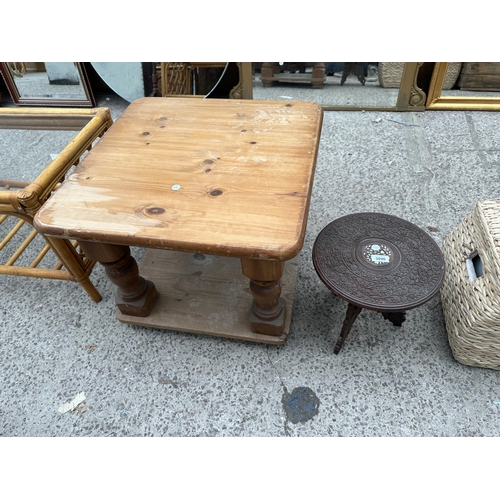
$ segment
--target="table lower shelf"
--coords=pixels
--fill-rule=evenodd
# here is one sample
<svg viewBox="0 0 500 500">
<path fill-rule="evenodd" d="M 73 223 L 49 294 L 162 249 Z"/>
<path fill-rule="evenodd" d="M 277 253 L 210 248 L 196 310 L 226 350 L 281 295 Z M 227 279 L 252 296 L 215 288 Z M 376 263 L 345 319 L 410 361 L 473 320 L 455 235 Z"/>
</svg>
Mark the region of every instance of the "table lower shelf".
<svg viewBox="0 0 500 500">
<path fill-rule="evenodd" d="M 124 315 L 117 309 L 116 316 L 122 323 L 178 331 L 183 331 L 276 345 L 283 344 L 287 339 L 290 329 L 293 300 L 299 260 L 298 256 L 286 262 L 282 279 L 282 295 L 286 302 L 286 312 L 284 333 L 279 336 L 263 335 L 254 333 L 250 330 L 249 315 L 253 298 L 249 286 L 249 281 L 241 272 L 240 260 L 236 258 L 162 250 L 149 249 L 139 267 L 141 276 L 154 282 L 158 293 L 155 305 L 148 317 L 137 317 Z"/>
</svg>

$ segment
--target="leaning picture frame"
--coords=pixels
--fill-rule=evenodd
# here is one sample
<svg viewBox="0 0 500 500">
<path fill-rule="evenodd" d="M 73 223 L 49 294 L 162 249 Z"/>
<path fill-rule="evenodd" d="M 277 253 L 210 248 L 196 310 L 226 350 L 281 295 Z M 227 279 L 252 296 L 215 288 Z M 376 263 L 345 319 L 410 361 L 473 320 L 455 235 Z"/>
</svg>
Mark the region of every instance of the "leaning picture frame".
<svg viewBox="0 0 500 500">
<path fill-rule="evenodd" d="M 449 63 L 445 62 L 436 62 L 433 70 L 425 107 L 430 110 L 466 110 L 489 111 L 500 111 L 500 97 L 460 96 L 446 96 L 442 95 L 443 86 Z"/>
<path fill-rule="evenodd" d="M 0 73 L 3 78 L 14 103 L 18 105 L 49 106 L 95 107 L 96 103 L 89 82 L 84 63 L 18 63 L 0 62 Z M 31 85 L 24 90 L 20 84 L 35 74 L 42 75 L 44 71 L 31 73 L 26 69 L 29 64 L 40 66 L 44 69 L 43 65 L 47 64 L 63 64 L 71 66 L 73 72 L 77 80 L 77 84 L 67 84 L 51 86 L 50 79 L 45 78 L 45 87 Z"/>
</svg>

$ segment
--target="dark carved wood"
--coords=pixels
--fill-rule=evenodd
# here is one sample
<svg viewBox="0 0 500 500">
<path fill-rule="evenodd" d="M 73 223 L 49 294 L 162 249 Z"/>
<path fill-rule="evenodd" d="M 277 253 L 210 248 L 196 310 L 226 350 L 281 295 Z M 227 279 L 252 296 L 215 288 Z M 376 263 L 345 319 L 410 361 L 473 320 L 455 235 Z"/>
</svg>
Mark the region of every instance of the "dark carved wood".
<svg viewBox="0 0 500 500">
<path fill-rule="evenodd" d="M 338 354 L 340 351 L 348 335 L 355 320 L 363 309 L 364 308 L 349 303 L 341 332 L 337 340 L 334 350 L 334 354 Z M 406 313 L 399 311 L 397 312 L 382 312 L 384 319 L 391 321 L 394 326 L 400 327 L 406 319 Z"/>
<path fill-rule="evenodd" d="M 352 74 L 356 76 L 362 85 L 365 85 L 365 80 L 363 63 L 357 62 L 349 62 L 345 64 L 341 79 L 340 85 L 343 85 L 350 74 Z"/>
<path fill-rule="evenodd" d="M 346 339 L 355 320 L 362 310 L 363 309 L 350 303 L 349 302 L 345 319 L 343 323 L 342 329 L 334 349 L 334 353 L 338 354 L 343 345 L 343 344 Z"/>
<path fill-rule="evenodd" d="M 406 318 L 405 311 L 420 306 L 429 300 L 440 290 L 444 277 L 444 262 L 440 248 L 428 234 L 410 222 L 390 215 L 375 213 L 360 213 L 346 216 L 336 220 L 326 226 L 317 237 L 313 249 L 313 263 L 319 277 L 334 294 L 349 302 L 348 312 L 341 334 L 343 338 L 339 350 L 359 312 L 353 317 L 352 307 L 365 308 L 380 312 L 396 326 L 401 326 Z"/>
<path fill-rule="evenodd" d="M 406 319 L 406 313 L 404 312 L 382 312 L 383 318 L 392 322 L 394 326 L 402 326 L 402 324 Z"/>
</svg>

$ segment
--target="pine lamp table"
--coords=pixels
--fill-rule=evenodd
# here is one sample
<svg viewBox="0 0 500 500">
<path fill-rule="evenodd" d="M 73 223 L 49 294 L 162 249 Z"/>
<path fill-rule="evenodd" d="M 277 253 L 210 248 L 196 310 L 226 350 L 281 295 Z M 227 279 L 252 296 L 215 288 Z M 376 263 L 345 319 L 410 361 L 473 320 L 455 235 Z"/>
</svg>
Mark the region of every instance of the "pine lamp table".
<svg viewBox="0 0 500 500">
<path fill-rule="evenodd" d="M 289 331 L 298 255 L 303 245 L 323 116 L 322 107 L 310 102 L 187 98 L 148 98 L 133 101 L 36 215 L 35 226 L 41 233 L 52 236 L 77 239 L 86 254 L 103 265 L 109 279 L 118 287 L 115 298 L 118 319 L 124 323 L 215 335 L 273 344 L 285 343 Z M 140 268 L 130 253 L 130 245 L 148 248 Z"/>
</svg>

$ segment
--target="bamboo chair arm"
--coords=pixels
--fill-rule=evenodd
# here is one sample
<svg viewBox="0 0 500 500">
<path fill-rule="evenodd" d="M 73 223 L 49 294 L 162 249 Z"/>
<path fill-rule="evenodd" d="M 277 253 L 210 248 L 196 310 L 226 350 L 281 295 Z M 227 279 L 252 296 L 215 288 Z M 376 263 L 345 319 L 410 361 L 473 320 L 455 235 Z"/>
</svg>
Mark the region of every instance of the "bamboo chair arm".
<svg viewBox="0 0 500 500">
<path fill-rule="evenodd" d="M 1 192 L 0 190 L 0 213 L 10 212 L 14 212 L 16 211 L 12 205 L 11 200 L 11 192 L 2 190 Z"/>
<path fill-rule="evenodd" d="M 75 124 L 74 119 L 84 119 L 88 122 L 67 145 L 61 152 L 40 174 L 35 180 L 23 189 L 9 193 L 10 201 L 16 211 L 34 216 L 71 167 L 78 164 L 81 157 L 85 151 L 90 150 L 94 141 L 105 133 L 112 123 L 111 115 L 108 108 L 94 108 L 90 110 L 59 110 L 44 109 L 28 110 L 30 119 L 38 117 L 49 122 L 52 116 L 58 120 L 62 117 L 70 120 L 71 124 Z M 11 111 L 21 111 L 16 114 L 16 121 L 11 121 L 12 125 L 21 125 L 18 121 L 22 117 L 26 119 L 27 114 L 25 110 L 12 109 Z M 13 113 L 1 113 L 5 111 L 0 109 L 0 121 Z M 6 193 L 1 193 L 0 206 Z M 43 124 L 39 121 L 38 126 Z"/>
<path fill-rule="evenodd" d="M 0 108 L 0 129 L 61 130 L 80 130 L 97 115 L 106 115 L 106 108 L 76 109 L 72 108 L 68 109 L 60 108 L 35 108 L 31 109 L 15 108 Z M 110 114 L 107 118 L 111 119 Z"/>
</svg>

